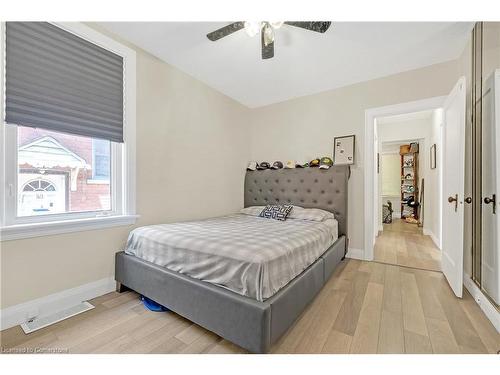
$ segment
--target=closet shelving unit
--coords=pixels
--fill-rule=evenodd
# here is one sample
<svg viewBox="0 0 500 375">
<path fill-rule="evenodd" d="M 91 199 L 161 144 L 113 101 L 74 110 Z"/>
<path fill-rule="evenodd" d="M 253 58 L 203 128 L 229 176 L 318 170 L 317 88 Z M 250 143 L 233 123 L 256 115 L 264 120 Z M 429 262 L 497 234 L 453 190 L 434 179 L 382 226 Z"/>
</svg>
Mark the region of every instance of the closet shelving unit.
<svg viewBox="0 0 500 375">
<path fill-rule="evenodd" d="M 401 167 L 401 219 L 405 219 L 411 217 L 418 220 L 418 206 L 414 207 L 408 205 L 407 200 L 408 198 L 413 196 L 415 202 L 419 202 L 418 195 L 419 194 L 418 187 L 418 142 L 414 148 L 416 151 L 411 150 L 410 145 L 403 145 L 400 147 Z"/>
</svg>

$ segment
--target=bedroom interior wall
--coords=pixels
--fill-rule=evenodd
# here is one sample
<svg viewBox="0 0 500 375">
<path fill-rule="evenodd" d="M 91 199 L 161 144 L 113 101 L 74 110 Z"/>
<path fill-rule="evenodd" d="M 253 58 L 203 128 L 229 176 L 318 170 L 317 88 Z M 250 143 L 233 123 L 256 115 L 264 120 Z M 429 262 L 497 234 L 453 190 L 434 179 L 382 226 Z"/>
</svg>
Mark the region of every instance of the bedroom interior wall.
<svg viewBox="0 0 500 375">
<path fill-rule="evenodd" d="M 137 189 L 137 214 L 142 215 L 135 226 L 208 217 L 229 213 L 241 208 L 243 201 L 243 183 L 246 164 L 249 158 L 247 108 L 147 53 L 121 40 L 137 51 Z M 114 276 L 114 254 L 124 247 L 131 225 L 106 229 L 0 242 L 1 252 L 1 309 L 105 278 Z"/>
<path fill-rule="evenodd" d="M 352 253 L 362 254 L 364 245 L 364 222 L 369 219 L 364 218 L 364 155 L 363 151 L 365 111 L 367 109 L 439 96 L 447 95 L 457 81 L 461 73 L 457 59 L 451 61 L 364 82 L 333 90 L 255 109 L 251 112 L 251 151 L 252 159 L 258 161 L 268 160 L 309 159 L 320 156 L 333 154 L 333 137 L 356 134 L 355 164 L 352 168 L 352 173 L 349 185 L 349 219 L 348 228 Z"/>
</svg>

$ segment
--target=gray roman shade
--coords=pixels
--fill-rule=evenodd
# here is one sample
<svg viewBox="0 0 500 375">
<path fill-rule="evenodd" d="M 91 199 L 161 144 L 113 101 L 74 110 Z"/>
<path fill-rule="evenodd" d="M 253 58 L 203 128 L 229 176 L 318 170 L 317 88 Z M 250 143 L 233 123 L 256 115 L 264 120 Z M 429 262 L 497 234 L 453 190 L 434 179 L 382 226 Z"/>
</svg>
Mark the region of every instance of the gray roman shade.
<svg viewBox="0 0 500 375">
<path fill-rule="evenodd" d="M 122 57 L 49 23 L 43 22 L 6 22 L 6 100 L 5 114 L 7 123 L 31 127 L 35 127 L 72 134 L 123 142 L 123 61 Z"/>
</svg>

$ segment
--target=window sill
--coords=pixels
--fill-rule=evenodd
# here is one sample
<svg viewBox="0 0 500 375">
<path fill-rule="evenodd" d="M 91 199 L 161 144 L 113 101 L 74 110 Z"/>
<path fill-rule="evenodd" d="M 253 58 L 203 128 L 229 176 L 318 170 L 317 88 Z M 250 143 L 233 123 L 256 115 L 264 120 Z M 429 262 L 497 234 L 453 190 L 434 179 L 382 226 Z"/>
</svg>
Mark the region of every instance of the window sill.
<svg viewBox="0 0 500 375">
<path fill-rule="evenodd" d="M 50 222 L 13 225 L 2 227 L 0 229 L 0 241 L 5 241 L 44 236 L 83 231 L 94 230 L 119 226 L 134 225 L 139 215 L 122 215 L 120 216 L 96 217 L 92 218 L 78 219 Z"/>
</svg>

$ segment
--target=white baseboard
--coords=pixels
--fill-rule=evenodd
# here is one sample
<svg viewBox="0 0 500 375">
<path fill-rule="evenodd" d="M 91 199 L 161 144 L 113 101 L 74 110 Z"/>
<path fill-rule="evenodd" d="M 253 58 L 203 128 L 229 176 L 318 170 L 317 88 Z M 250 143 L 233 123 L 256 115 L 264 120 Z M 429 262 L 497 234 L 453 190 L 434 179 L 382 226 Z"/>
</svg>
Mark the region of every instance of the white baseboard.
<svg viewBox="0 0 500 375">
<path fill-rule="evenodd" d="M 346 256 L 348 258 L 355 259 L 364 260 L 364 250 L 361 249 L 349 248 L 347 253 Z"/>
<path fill-rule="evenodd" d="M 440 245 L 439 240 L 431 230 L 424 228 L 423 229 L 423 234 L 426 235 L 430 236 L 432 240 L 438 249 L 441 249 Z"/>
<path fill-rule="evenodd" d="M 115 282 L 113 277 L 110 277 L 59 292 L 0 310 L 0 331 L 20 324 L 34 317 L 43 317 L 60 311 L 76 305 L 84 301 L 106 294 L 115 290 Z"/>
<path fill-rule="evenodd" d="M 495 307 L 482 292 L 476 284 L 472 280 L 470 276 L 464 273 L 464 279 L 463 281 L 464 285 L 486 316 L 491 322 L 496 329 L 499 334 L 500 332 L 500 314 Z"/>
</svg>

